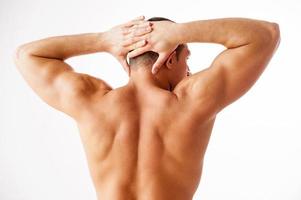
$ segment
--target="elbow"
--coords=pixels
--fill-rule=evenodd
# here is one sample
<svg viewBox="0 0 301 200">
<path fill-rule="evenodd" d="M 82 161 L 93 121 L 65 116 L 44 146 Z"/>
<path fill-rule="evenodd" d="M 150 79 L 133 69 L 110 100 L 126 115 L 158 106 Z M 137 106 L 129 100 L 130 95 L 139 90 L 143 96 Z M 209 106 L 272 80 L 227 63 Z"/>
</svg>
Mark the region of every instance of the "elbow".
<svg viewBox="0 0 301 200">
<path fill-rule="evenodd" d="M 13 60 L 17 68 L 19 67 L 19 64 L 22 56 L 20 55 L 23 54 L 23 50 L 21 46 L 17 48 L 16 48 L 13 54 Z"/>
<path fill-rule="evenodd" d="M 22 46 L 17 47 L 14 52 L 14 60 L 16 61 L 28 56 L 29 55 L 30 55 L 26 49 L 27 49 L 25 45 L 20 45 Z"/>
<path fill-rule="evenodd" d="M 22 45 L 18 47 L 17 47 L 14 52 L 13 55 L 13 59 L 16 66 L 19 67 L 21 62 L 24 60 L 27 60 L 31 55 L 26 45 Z"/>
<path fill-rule="evenodd" d="M 271 28 L 271 33 L 273 40 L 274 40 L 278 42 L 280 41 L 280 31 L 279 24 L 275 23 L 271 23 L 271 27 L 270 30 Z"/>
<path fill-rule="evenodd" d="M 22 51 L 21 47 L 17 47 L 19 48 L 16 48 L 13 55 L 13 59 L 15 63 L 17 63 L 21 56 L 20 56 Z"/>
<path fill-rule="evenodd" d="M 275 48 L 277 48 L 280 42 L 280 29 L 278 24 L 273 22 L 271 23 L 269 23 L 268 29 L 269 35 L 268 33 L 269 37 L 269 40 L 268 40 L 271 45 Z"/>
<path fill-rule="evenodd" d="M 258 34 L 259 38 L 258 36 L 257 44 L 262 47 L 262 48 L 270 51 L 274 51 L 278 48 L 280 41 L 280 29 L 278 24 L 273 22 L 265 22 L 263 27 L 264 28 L 260 29 L 260 34 Z"/>
</svg>

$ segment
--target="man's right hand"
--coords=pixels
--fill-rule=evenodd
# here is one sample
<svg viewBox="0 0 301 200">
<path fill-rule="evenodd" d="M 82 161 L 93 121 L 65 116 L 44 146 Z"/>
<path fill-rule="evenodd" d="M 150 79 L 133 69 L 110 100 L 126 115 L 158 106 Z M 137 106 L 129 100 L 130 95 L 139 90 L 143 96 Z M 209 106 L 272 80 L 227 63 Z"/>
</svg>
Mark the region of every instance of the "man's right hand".
<svg viewBox="0 0 301 200">
<path fill-rule="evenodd" d="M 147 45 L 144 46 L 136 49 L 128 54 L 128 57 L 131 58 L 135 57 L 144 53 L 148 51 L 152 51 L 156 52 L 160 55 L 159 56 L 152 68 L 152 74 L 156 74 L 160 68 L 165 62 L 170 54 L 175 50 L 178 44 L 177 40 L 176 35 L 178 28 L 178 24 L 172 22 L 166 21 L 153 21 L 152 24 L 153 31 L 149 33 L 144 37 L 147 41 Z"/>
</svg>

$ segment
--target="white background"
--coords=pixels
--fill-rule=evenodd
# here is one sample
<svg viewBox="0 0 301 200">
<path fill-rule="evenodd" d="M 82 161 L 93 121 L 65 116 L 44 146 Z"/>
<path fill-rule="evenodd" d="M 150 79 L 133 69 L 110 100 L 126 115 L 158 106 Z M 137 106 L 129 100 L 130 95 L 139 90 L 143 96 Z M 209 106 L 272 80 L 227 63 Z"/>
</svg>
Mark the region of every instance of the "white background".
<svg viewBox="0 0 301 200">
<path fill-rule="evenodd" d="M 245 1 L 219 1 L 215 0 L 205 1 L 165 1 L 161 0 L 141 1 L 80 1 L 76 0 L 68 1 L 53 0 L 49 1 L 27 0 L 22 1 L 12 0 L 0 0 L 0 179 L 0 200 L 96 200 L 95 193 L 89 174 L 83 150 L 75 122 L 66 115 L 51 108 L 38 97 L 25 82 L 13 64 L 12 55 L 18 45 L 31 41 L 51 36 L 103 31 L 143 14 L 147 17 L 160 16 L 167 17 L 178 22 L 184 22 L 193 20 L 228 17 L 245 17 L 277 22 L 280 26 L 282 39 L 278 50 L 260 79 L 247 94 L 225 109 L 217 118 L 206 155 L 203 176 L 193 200 L 301 200 L 301 133 L 300 104 L 301 68 L 300 64 L 301 4 L 298 0 L 274 1 L 253 0 Z M 111 55 L 103 53 L 73 58 L 67 61 L 79 72 L 85 72 L 103 79 L 114 87 L 118 87 L 127 83 L 127 76 L 119 64 Z M 189 64 L 193 73 L 209 66 L 213 58 L 224 48 L 220 45 L 212 44 L 190 44 L 192 54 Z"/>
</svg>

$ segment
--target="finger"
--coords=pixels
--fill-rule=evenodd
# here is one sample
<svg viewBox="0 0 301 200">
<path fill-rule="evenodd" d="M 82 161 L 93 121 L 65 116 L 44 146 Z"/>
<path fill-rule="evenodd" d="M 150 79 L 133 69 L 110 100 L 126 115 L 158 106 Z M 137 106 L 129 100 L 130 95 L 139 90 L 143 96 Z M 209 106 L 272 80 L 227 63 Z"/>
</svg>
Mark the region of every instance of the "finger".
<svg viewBox="0 0 301 200">
<path fill-rule="evenodd" d="M 141 23 L 137 24 L 136 23 L 133 27 L 139 28 L 150 27 L 151 27 L 151 22 L 147 21 L 142 21 Z"/>
<path fill-rule="evenodd" d="M 137 29 L 134 31 L 132 33 L 133 36 L 141 36 L 151 32 L 152 30 L 153 29 L 149 26 L 148 26 L 146 27 L 145 27 Z"/>
<path fill-rule="evenodd" d="M 149 22 L 142 22 L 144 23 L 132 25 L 131 27 L 124 26 L 122 29 L 123 33 L 123 35 L 126 35 L 134 32 L 141 29 L 142 30 L 146 30 L 144 29 L 148 30 L 152 29 L 151 23 Z"/>
<path fill-rule="evenodd" d="M 142 16 L 139 16 L 129 21 L 128 22 L 128 23 L 133 22 L 135 22 L 140 21 L 145 19 L 145 16 L 141 15 Z"/>
<path fill-rule="evenodd" d="M 145 16 L 141 16 L 139 17 L 138 17 L 124 24 L 124 27 L 130 27 L 134 25 L 137 25 L 143 23 L 145 18 L 143 17 Z"/>
<path fill-rule="evenodd" d="M 165 62 L 168 57 L 168 54 L 159 54 L 159 56 L 157 60 L 153 66 L 152 71 L 153 74 L 156 74 Z"/>
<path fill-rule="evenodd" d="M 129 53 L 128 52 L 128 57 L 131 58 L 133 58 L 144 53 L 148 51 L 150 51 L 150 47 L 151 46 L 147 45 L 146 46 L 136 49 L 133 51 Z"/>
<path fill-rule="evenodd" d="M 130 27 L 129 27 L 126 26 L 122 27 L 122 34 L 126 36 L 127 35 L 135 35 L 134 33 L 137 31 L 148 31 L 146 32 L 152 31 L 152 26 L 150 22 L 144 22 L 140 24 L 136 24 Z"/>
<path fill-rule="evenodd" d="M 133 44 L 137 42 L 142 40 L 146 40 L 146 41 L 150 39 L 150 32 L 153 30 L 142 30 L 135 33 L 133 33 L 130 35 L 124 36 L 123 40 L 121 44 L 121 45 L 125 47 Z M 136 35 L 133 35 L 134 34 Z"/>
<path fill-rule="evenodd" d="M 142 41 L 139 41 L 133 44 L 128 46 L 127 49 L 128 51 L 135 50 L 135 49 L 143 47 L 145 44 L 146 46 L 146 41 L 144 40 L 140 40 Z"/>
<path fill-rule="evenodd" d="M 144 20 L 146 18 L 144 17 L 146 16 L 142 15 L 140 16 L 139 16 L 132 20 L 132 21 L 139 20 Z"/>
<path fill-rule="evenodd" d="M 146 40 L 144 41 L 148 41 L 149 39 L 149 35 L 144 35 L 140 36 L 125 36 L 124 39 L 124 41 L 120 44 L 124 47 L 126 47 L 135 43 L 139 41 Z"/>
<path fill-rule="evenodd" d="M 136 37 L 132 37 L 128 39 L 123 42 L 122 41 L 122 46 L 125 47 L 126 47 L 135 43 L 139 41 L 140 40 L 142 40 L 140 38 Z"/>
</svg>

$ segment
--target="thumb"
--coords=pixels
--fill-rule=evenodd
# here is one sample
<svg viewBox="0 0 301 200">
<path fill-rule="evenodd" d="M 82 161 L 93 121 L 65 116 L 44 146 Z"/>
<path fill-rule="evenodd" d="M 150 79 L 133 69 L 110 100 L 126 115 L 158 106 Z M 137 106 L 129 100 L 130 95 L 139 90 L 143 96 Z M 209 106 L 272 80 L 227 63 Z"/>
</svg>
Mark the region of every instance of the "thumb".
<svg viewBox="0 0 301 200">
<path fill-rule="evenodd" d="M 165 62 L 168 57 L 168 54 L 162 53 L 163 54 L 159 54 L 159 56 L 154 65 L 153 64 L 152 73 L 155 74 L 156 74 Z"/>
</svg>

